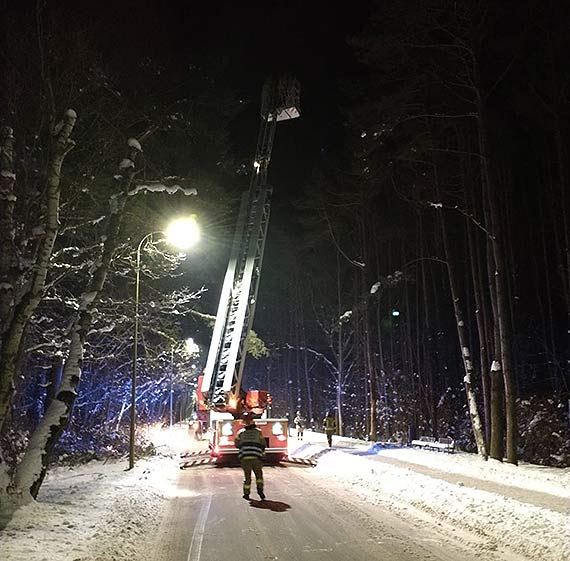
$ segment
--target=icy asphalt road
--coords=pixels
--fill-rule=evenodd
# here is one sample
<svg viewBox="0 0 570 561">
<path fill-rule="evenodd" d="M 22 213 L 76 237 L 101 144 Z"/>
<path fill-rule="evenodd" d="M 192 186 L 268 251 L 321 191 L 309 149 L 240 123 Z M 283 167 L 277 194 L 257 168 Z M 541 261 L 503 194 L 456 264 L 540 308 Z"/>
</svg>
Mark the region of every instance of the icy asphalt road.
<svg viewBox="0 0 570 561">
<path fill-rule="evenodd" d="M 161 520 L 157 524 L 153 550 L 144 557 L 150 561 L 216 561 L 238 559 L 257 561 L 267 560 L 308 561 L 347 561 L 352 560 L 381 561 L 512 561 L 521 559 L 508 553 L 480 550 L 476 537 L 438 524 L 414 511 L 405 519 L 348 493 L 340 483 L 331 483 L 311 469 L 293 466 L 265 468 L 267 501 L 253 500 L 249 502 L 241 498 L 242 473 L 239 468 L 207 466 L 180 471 L 178 475 L 171 474 L 177 491 L 170 499 Z"/>
</svg>

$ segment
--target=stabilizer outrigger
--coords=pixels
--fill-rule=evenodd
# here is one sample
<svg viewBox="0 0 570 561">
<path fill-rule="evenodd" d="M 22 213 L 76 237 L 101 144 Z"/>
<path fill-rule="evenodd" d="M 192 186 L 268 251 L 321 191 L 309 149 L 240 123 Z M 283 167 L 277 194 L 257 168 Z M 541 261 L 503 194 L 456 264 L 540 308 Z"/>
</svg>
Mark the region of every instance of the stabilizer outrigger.
<svg viewBox="0 0 570 561">
<path fill-rule="evenodd" d="M 225 465 L 220 462 L 220 458 L 211 456 L 208 451 L 201 451 L 199 452 L 186 452 L 180 455 L 182 461 L 179 466 L 180 469 L 185 469 L 195 467 L 201 467 L 209 465 Z M 279 459 L 279 464 L 289 464 L 301 467 L 315 467 L 318 463 L 311 458 L 299 458 L 288 456 L 284 456 Z"/>
</svg>

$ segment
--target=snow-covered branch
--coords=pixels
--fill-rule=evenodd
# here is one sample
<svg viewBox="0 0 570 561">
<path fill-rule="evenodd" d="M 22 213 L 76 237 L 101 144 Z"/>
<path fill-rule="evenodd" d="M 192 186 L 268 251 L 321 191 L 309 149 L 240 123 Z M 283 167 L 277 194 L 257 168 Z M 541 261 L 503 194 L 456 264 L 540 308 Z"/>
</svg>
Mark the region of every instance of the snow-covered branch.
<svg viewBox="0 0 570 561">
<path fill-rule="evenodd" d="M 143 193 L 163 193 L 171 195 L 178 193 L 188 196 L 196 196 L 197 192 L 196 188 L 188 188 L 178 184 L 168 185 L 165 183 L 158 181 L 153 182 L 147 182 L 144 184 L 139 184 L 129 191 L 128 196 L 134 196 Z"/>
</svg>

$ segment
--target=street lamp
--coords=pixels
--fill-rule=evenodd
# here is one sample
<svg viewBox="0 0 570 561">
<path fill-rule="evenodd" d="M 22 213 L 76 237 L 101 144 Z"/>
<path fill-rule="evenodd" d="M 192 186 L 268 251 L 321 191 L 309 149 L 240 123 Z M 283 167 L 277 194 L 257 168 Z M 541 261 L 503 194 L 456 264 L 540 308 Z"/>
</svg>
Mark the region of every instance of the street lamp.
<svg viewBox="0 0 570 561">
<path fill-rule="evenodd" d="M 129 469 L 134 468 L 136 419 L 136 393 L 138 349 L 139 315 L 140 280 L 141 258 L 141 254 L 142 248 L 146 241 L 155 234 L 163 234 L 166 242 L 180 250 L 188 249 L 199 241 L 200 235 L 200 231 L 197 223 L 194 217 L 188 218 L 180 218 L 170 223 L 165 230 L 146 234 L 140 241 L 137 247 L 136 264 L 135 297 L 134 336 L 131 384 L 131 409 L 130 424 L 129 447 Z"/>
</svg>

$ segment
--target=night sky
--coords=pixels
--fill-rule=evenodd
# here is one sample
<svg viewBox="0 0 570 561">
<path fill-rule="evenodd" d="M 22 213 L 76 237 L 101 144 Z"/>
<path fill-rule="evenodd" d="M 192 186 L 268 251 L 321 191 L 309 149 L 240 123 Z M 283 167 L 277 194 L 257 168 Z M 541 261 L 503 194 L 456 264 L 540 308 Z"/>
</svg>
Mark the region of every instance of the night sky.
<svg viewBox="0 0 570 561">
<path fill-rule="evenodd" d="M 70 2 L 67 10 L 63 9 L 59 16 L 76 29 L 94 30 L 103 58 L 128 85 L 129 77 L 136 73 L 138 61 L 148 57 L 159 64 L 167 65 L 174 74 L 168 78 L 176 83 L 176 71 L 183 75 L 189 66 L 198 66 L 207 73 L 212 71 L 244 101 L 245 108 L 231 125 L 231 149 L 236 157 L 248 162 L 253 158 L 259 125 L 259 106 L 262 85 L 268 76 L 285 73 L 295 76 L 301 83 L 301 118 L 278 126 L 268 179 L 274 187 L 271 223 L 261 286 L 278 290 L 279 280 L 288 274 L 279 255 L 292 230 L 296 229 L 293 202 L 307 188 L 314 168 L 324 159 L 333 160 L 341 150 L 344 134 L 340 106 L 342 99 L 340 79 L 351 74 L 355 59 L 346 39 L 358 32 L 368 17 L 369 1 L 352 2 L 350 10 L 333 9 L 330 3 L 322 0 L 307 2 L 300 1 L 202 2 L 115 2 L 105 7 L 93 2 Z M 216 306 L 218 276 L 220 287 L 227 256 L 223 252 L 211 261 L 212 268 L 204 273 L 206 283 L 215 285 L 204 298 L 204 307 L 212 313 Z M 256 325 L 273 321 L 263 315 L 264 306 L 259 304 Z M 188 329 L 202 331 L 200 325 L 191 325 Z"/>
<path fill-rule="evenodd" d="M 286 198 L 305 181 L 322 152 L 338 147 L 342 134 L 341 121 L 338 108 L 339 96 L 338 79 L 343 74 L 347 74 L 353 60 L 346 38 L 357 32 L 367 19 L 369 1 L 352 2 L 350 10 L 332 9 L 330 3 L 322 0 L 307 2 L 300 1 L 196 2 L 162 2 L 155 0 L 143 2 L 113 2 L 106 6 L 93 2 L 68 2 L 70 8 L 64 9 L 66 2 L 56 2 L 73 27 L 95 30 L 104 59 L 122 71 L 126 77 L 136 70 L 137 60 L 147 57 L 179 69 L 181 73 L 191 64 L 208 70 L 211 65 L 225 82 L 250 104 L 233 126 L 233 146 L 237 153 L 253 155 L 258 127 L 258 111 L 261 88 L 268 75 L 287 73 L 299 78 L 302 88 L 302 120 L 279 129 L 269 179 L 277 185 L 276 194 L 277 206 L 286 192 Z"/>
<path fill-rule="evenodd" d="M 253 158 L 259 125 L 259 106 L 262 85 L 268 76 L 287 73 L 296 77 L 301 83 L 301 118 L 278 126 L 268 180 L 274 187 L 272 214 L 261 286 L 262 296 L 255 323 L 262 330 L 273 323 L 272 317 L 264 312 L 264 289 L 277 293 L 284 288 L 288 273 L 280 254 L 297 228 L 293 203 L 310 182 L 313 169 L 324 159 L 333 160 L 341 150 L 344 134 L 340 106 L 342 99 L 340 79 L 351 74 L 355 59 L 346 39 L 357 32 L 367 20 L 369 1 L 353 2 L 349 11 L 332 9 L 329 1 L 250 2 L 120 2 L 104 8 L 94 3 L 71 3 L 69 12 L 59 17 L 71 16 L 70 25 L 97 31 L 96 36 L 105 61 L 120 72 L 126 81 L 137 68 L 137 61 L 147 57 L 183 74 L 189 65 L 201 67 L 207 73 L 211 70 L 245 102 L 245 108 L 231 125 L 231 148 L 236 157 L 249 161 Z M 200 278 L 211 288 L 203 299 L 203 308 L 211 313 L 216 309 L 218 292 L 227 260 L 227 249 L 215 254 L 206 246 L 196 250 L 210 265 Z M 207 344 L 208 330 L 192 322 L 185 328 Z"/>
<path fill-rule="evenodd" d="M 170 85 L 182 82 L 190 67 L 198 67 L 206 74 L 213 73 L 217 79 L 244 101 L 244 109 L 231 124 L 231 152 L 240 161 L 252 161 L 259 125 L 259 108 L 262 85 L 269 76 L 287 73 L 296 77 L 301 83 L 301 118 L 278 126 L 268 180 L 275 187 L 265 269 L 268 276 L 262 279 L 262 286 L 278 289 L 279 280 L 286 276 L 279 253 L 292 230 L 297 230 L 293 204 L 310 182 L 313 169 L 324 159 L 333 160 L 341 150 L 344 134 L 340 106 L 342 99 L 340 81 L 342 76 L 349 76 L 355 60 L 346 39 L 359 31 L 368 17 L 369 1 L 352 2 L 349 10 L 332 9 L 330 2 L 320 0 L 308 2 L 299 1 L 197 2 L 193 1 L 97 2 L 47 2 L 49 17 L 54 17 L 61 32 L 84 32 L 93 40 L 103 62 L 125 87 L 136 81 L 139 62 L 147 59 L 168 70 L 164 78 L 164 95 L 168 97 Z M 214 312 L 229 248 L 218 253 L 205 246 L 197 250 L 200 259 L 208 262 L 198 279 L 211 287 L 202 304 L 207 311 Z M 24 2 L 20 4 L 22 22 L 25 28 L 34 21 L 35 2 Z M 237 188 L 247 188 L 247 178 L 236 177 Z M 263 306 L 259 307 L 256 323 L 264 324 Z M 187 329 L 201 331 L 200 325 L 190 325 Z M 236 185 L 227 185 L 228 191 L 235 191 Z"/>
<path fill-rule="evenodd" d="M 280 150 L 276 152 L 272 179 L 290 187 L 300 184 L 324 149 L 339 143 L 340 131 L 338 76 L 349 74 L 353 56 L 346 39 L 360 30 L 368 16 L 370 2 L 366 0 L 351 2 L 349 10 L 332 9 L 330 2 L 320 0 L 305 2 L 297 0 L 264 2 L 256 0 L 241 3 L 229 1 L 205 2 L 148 0 L 144 2 L 93 2 L 65 0 L 45 3 L 62 29 L 88 32 L 95 36 L 103 61 L 124 74 L 124 79 L 136 71 L 137 62 L 147 57 L 183 71 L 190 65 L 206 68 L 212 64 L 223 76 L 226 84 L 251 103 L 250 115 L 246 110 L 234 126 L 234 141 L 238 152 L 248 142 L 254 146 L 258 123 L 257 113 L 261 88 L 268 75 L 286 73 L 296 76 L 302 84 L 302 122 L 294 125 L 296 131 L 279 131 Z M 22 18 L 31 30 L 36 2 L 30 0 L 17 3 Z M 279 161 L 285 150 L 291 150 L 296 162 L 293 167 Z M 5 0 L 0 7 L 14 12 L 15 3 Z"/>
</svg>

